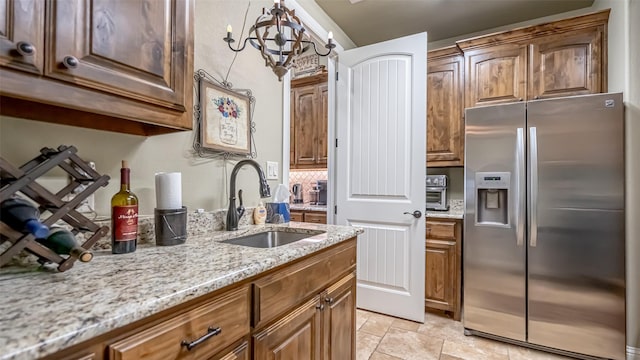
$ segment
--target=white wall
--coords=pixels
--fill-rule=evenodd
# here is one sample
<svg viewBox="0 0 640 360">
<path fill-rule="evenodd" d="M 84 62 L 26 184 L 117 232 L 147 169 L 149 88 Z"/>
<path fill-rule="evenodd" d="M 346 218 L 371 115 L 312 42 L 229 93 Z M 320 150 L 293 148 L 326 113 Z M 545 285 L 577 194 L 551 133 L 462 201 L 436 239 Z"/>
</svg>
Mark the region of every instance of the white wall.
<svg viewBox="0 0 640 360">
<path fill-rule="evenodd" d="M 81 158 L 96 162 L 98 172 L 112 176 L 109 185 L 96 192 L 96 209 L 100 215 L 108 215 L 110 198 L 119 188 L 119 174 L 120 160 L 125 159 L 130 162 L 132 189 L 140 198 L 140 214 L 152 214 L 155 206 L 154 173 L 161 171 L 181 171 L 183 179 L 183 203 L 190 209 L 202 208 L 209 210 L 228 207 L 227 182 L 234 162 L 195 158 L 191 153 L 194 132 L 190 131 L 151 137 L 142 137 L 0 116 L 0 155 L 13 164 L 20 165 L 36 156 L 42 147 L 56 147 L 61 144 L 75 145 Z M 266 160 L 282 162 L 282 84 L 277 79 L 254 48 L 248 45 L 245 50 L 239 53 L 228 77 L 235 88 L 250 88 L 256 98 L 254 119 L 256 126 L 255 138 L 258 152 L 258 161 L 264 169 Z M 195 0 L 195 70 L 202 68 L 220 80 L 227 72 L 234 55 L 222 39 L 226 34 L 226 26 L 229 22 L 233 26 L 235 38 L 239 37 L 248 1 Z M 256 206 L 258 199 L 257 175 L 254 170 L 248 168 L 240 172 L 238 187 L 244 189 L 245 206 Z M 245 33 L 261 12 L 262 6 L 272 6 L 273 1 L 252 1 L 248 15 Z M 269 181 L 273 189 L 279 181 Z M 282 174 L 282 163 L 278 172 Z"/>
</svg>

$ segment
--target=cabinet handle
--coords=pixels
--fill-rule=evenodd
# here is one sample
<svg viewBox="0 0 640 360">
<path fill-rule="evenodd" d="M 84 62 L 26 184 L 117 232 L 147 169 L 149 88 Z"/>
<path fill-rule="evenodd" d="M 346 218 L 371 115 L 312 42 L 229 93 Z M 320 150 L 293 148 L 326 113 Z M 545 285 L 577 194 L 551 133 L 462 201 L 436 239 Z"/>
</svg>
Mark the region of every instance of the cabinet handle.
<svg viewBox="0 0 640 360">
<path fill-rule="evenodd" d="M 326 297 L 325 300 L 326 303 L 332 304 L 334 301 L 335 300 L 331 297 Z"/>
<path fill-rule="evenodd" d="M 78 67 L 79 62 L 77 58 L 73 56 L 65 56 L 62 62 L 62 64 L 66 67 L 70 69 L 74 69 Z"/>
<path fill-rule="evenodd" d="M 35 47 L 31 44 L 27 42 L 21 41 L 17 43 L 16 48 L 17 51 L 20 55 L 25 56 L 31 56 L 35 54 Z"/>
<path fill-rule="evenodd" d="M 208 327 L 207 334 L 204 335 L 198 339 L 192 342 L 191 342 L 184 340 L 181 342 L 181 346 L 182 346 L 186 347 L 188 351 L 192 350 L 195 347 L 208 339 L 217 335 L 221 333 L 221 328 L 219 327 L 214 328 L 212 327 Z"/>
</svg>

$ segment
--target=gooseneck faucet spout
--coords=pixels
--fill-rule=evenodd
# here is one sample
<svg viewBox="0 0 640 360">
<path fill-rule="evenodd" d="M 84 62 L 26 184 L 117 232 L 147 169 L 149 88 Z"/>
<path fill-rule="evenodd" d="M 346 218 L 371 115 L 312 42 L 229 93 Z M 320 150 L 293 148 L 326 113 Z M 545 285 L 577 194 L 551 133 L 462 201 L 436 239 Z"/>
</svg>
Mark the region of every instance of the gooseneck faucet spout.
<svg viewBox="0 0 640 360">
<path fill-rule="evenodd" d="M 260 194 L 261 198 L 266 198 L 271 196 L 270 189 L 263 171 L 259 164 L 255 160 L 247 159 L 238 162 L 234 167 L 231 173 L 230 184 L 230 190 L 229 207 L 227 212 L 226 225 L 226 230 L 228 231 L 237 230 L 239 220 L 244 213 L 244 207 L 242 204 L 242 190 L 239 191 L 240 205 L 236 210 L 236 202 L 235 204 L 236 196 L 235 194 L 236 190 L 236 179 L 239 169 L 245 165 L 251 165 L 258 172 L 259 180 Z"/>
</svg>

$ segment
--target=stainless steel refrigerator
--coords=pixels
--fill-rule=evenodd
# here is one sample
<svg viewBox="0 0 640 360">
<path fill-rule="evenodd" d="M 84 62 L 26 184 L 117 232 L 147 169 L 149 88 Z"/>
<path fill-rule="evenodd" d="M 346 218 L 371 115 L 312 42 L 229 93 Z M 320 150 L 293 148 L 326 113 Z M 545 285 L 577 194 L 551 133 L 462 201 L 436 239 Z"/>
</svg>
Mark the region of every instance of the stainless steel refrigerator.
<svg viewBox="0 0 640 360">
<path fill-rule="evenodd" d="M 568 97 L 466 109 L 464 248 L 463 253 L 463 314 L 465 333 L 495 337 L 553 351 L 577 353 L 597 357 L 625 359 L 625 347 L 624 123 L 622 93 Z"/>
</svg>

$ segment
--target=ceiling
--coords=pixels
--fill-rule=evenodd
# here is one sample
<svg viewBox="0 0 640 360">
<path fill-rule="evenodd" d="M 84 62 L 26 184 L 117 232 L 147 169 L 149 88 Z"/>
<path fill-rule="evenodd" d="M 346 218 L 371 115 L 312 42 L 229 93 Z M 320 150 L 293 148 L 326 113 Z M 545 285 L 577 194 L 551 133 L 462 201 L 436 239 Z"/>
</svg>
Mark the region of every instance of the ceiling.
<svg viewBox="0 0 640 360">
<path fill-rule="evenodd" d="M 462 35 L 572 10 L 591 6 L 594 0 L 315 0 L 318 5 L 327 13 L 357 46 L 361 46 L 416 33 L 427 31 L 430 42 Z"/>
</svg>

